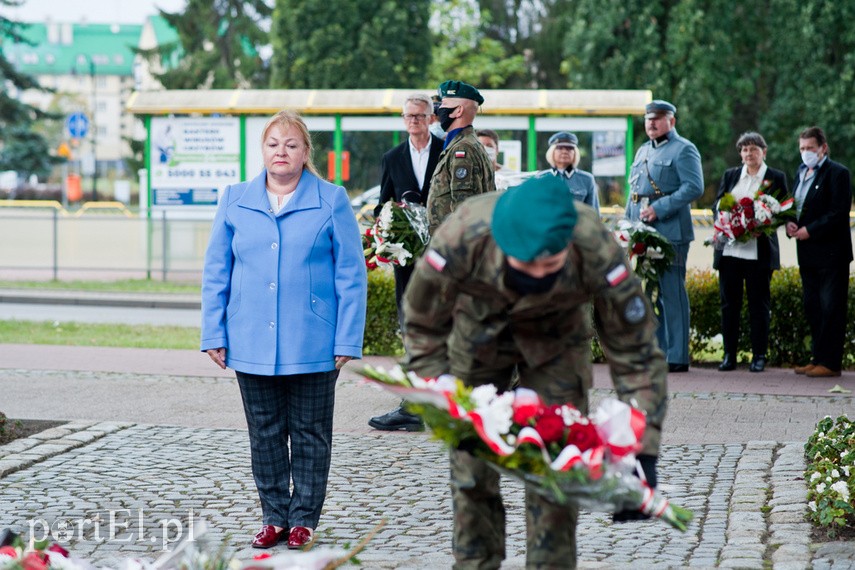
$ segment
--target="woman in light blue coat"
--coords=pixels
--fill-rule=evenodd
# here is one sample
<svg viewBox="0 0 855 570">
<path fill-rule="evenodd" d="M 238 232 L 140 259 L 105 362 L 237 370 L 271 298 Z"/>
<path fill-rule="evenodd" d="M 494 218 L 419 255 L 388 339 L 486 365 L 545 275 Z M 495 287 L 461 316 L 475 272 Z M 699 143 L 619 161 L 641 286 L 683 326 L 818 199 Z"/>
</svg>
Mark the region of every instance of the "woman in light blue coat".
<svg viewBox="0 0 855 570">
<path fill-rule="evenodd" d="M 236 370 L 249 431 L 253 474 L 262 504 L 263 524 L 251 545 L 266 549 L 287 538 L 289 548 L 299 548 L 311 541 L 324 502 L 330 463 L 335 382 L 340 369 L 349 359 L 361 357 L 366 307 L 367 280 L 359 229 L 344 188 L 322 181 L 313 164 L 311 138 L 303 120 L 294 112 L 282 111 L 269 120 L 262 133 L 262 153 L 265 169 L 253 180 L 227 187 L 220 198 L 205 259 L 202 290 L 202 348 L 218 366 Z"/>
</svg>

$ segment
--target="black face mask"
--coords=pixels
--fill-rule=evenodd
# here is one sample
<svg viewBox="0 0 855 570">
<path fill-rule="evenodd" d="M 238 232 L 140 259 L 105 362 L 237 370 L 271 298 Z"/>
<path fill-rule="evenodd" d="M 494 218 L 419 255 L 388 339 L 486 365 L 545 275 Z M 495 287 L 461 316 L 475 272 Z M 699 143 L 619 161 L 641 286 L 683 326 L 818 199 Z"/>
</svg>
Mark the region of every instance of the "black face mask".
<svg viewBox="0 0 855 570">
<path fill-rule="evenodd" d="M 455 119 L 448 116 L 455 111 L 459 107 L 441 107 L 437 109 L 436 114 L 439 120 L 440 125 L 444 132 L 448 132 L 449 128 Z"/>
<path fill-rule="evenodd" d="M 555 284 L 560 273 L 560 270 L 542 277 L 534 277 L 507 265 L 506 283 L 511 289 L 522 295 L 531 294 L 539 294 L 548 292 Z"/>
</svg>

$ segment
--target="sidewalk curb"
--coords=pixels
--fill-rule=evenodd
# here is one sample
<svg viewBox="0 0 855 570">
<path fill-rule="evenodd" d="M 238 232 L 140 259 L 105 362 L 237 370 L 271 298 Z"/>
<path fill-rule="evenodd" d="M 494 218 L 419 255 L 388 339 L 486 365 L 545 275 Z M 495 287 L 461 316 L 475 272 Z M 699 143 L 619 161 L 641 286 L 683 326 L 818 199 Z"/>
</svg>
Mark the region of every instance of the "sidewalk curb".
<svg viewBox="0 0 855 570">
<path fill-rule="evenodd" d="M 161 294 L 113 292 L 26 290 L 1 289 L 0 294 L 0 303 L 37 304 L 44 304 L 90 306 L 101 306 L 170 309 L 190 309 L 197 310 L 201 309 L 201 302 L 198 295 L 178 294 L 165 293 Z"/>
</svg>

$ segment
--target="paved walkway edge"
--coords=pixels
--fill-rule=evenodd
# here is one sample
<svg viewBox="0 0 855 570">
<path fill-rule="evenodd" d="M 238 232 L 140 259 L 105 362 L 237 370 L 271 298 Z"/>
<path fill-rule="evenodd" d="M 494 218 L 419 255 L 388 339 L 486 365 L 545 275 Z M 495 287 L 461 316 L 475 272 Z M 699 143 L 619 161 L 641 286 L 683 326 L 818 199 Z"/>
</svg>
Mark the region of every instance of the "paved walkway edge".
<svg viewBox="0 0 855 570">
<path fill-rule="evenodd" d="M 101 438 L 108 434 L 130 427 L 135 424 L 119 422 L 98 422 L 76 421 L 42 431 L 29 437 L 15 440 L 7 444 L 0 446 L 0 478 L 4 477 L 54 456 L 88 444 Z"/>
</svg>

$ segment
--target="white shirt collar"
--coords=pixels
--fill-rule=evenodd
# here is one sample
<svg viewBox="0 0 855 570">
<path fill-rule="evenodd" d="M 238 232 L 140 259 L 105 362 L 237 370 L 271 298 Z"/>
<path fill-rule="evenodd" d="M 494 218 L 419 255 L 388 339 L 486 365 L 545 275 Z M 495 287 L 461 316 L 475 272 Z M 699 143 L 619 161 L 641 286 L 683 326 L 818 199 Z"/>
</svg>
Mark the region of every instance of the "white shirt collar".
<svg viewBox="0 0 855 570">
<path fill-rule="evenodd" d="M 764 180 L 767 169 L 767 165 L 763 162 L 757 173 L 753 178 L 758 178 L 761 180 Z M 741 179 L 749 176 L 747 169 L 747 166 L 743 165 L 740 176 L 740 180 Z"/>
</svg>

